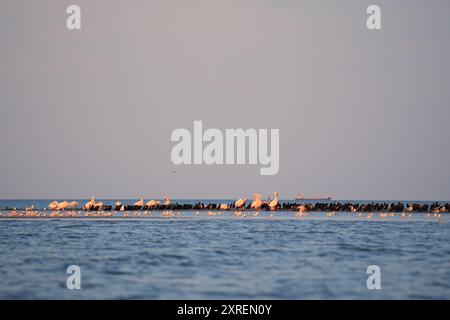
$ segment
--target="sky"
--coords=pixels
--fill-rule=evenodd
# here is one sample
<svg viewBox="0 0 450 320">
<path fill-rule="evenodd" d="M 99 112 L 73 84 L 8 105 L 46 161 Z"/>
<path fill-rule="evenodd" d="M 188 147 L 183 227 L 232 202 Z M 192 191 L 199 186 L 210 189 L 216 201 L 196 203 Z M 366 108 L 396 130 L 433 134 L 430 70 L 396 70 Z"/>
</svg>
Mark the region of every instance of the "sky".
<svg viewBox="0 0 450 320">
<path fill-rule="evenodd" d="M 292 198 L 299 193 L 323 195 L 330 194 L 337 199 L 450 200 L 450 130 L 447 124 L 450 119 L 450 0 L 413 1 L 315 0 L 204 0 L 124 1 L 44 0 L 38 1 L 0 0 L 0 199 L 39 198 L 49 199 L 104 198 L 160 198 L 165 195 L 175 198 L 234 198 L 259 192 L 265 196 L 277 190 L 283 200 Z M 275 128 L 280 130 L 280 169 L 277 175 L 261 176 L 259 165 L 173 165 L 170 155 L 174 144 L 169 138 L 174 129 L 186 128 L 192 132 L 194 120 L 202 120 L 204 127 L 224 131 L 229 128 Z M 380 5 L 382 29 L 371 31 L 366 28 L 366 8 L 372 4 Z M 66 7 L 75 3 L 81 7 L 81 30 L 67 30 Z"/>
</svg>

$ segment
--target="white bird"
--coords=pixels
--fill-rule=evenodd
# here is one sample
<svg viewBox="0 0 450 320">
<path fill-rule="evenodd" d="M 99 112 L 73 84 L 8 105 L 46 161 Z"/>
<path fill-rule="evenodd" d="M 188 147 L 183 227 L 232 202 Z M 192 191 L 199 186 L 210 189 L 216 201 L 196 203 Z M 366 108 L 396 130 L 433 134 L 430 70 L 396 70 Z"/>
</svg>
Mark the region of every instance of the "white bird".
<svg viewBox="0 0 450 320">
<path fill-rule="evenodd" d="M 54 202 L 51 202 L 48 206 L 49 209 L 53 211 L 54 210 L 56 210 L 58 206 L 58 202 L 56 201 L 52 201 Z"/>
<path fill-rule="evenodd" d="M 253 203 L 252 201 L 251 208 L 254 209 L 259 210 L 263 204 L 261 194 L 254 194 L 253 199 Z"/>
<path fill-rule="evenodd" d="M 69 204 L 67 201 L 63 201 L 63 202 L 58 203 L 57 210 L 66 210 L 64 209 L 68 208 Z"/>
<path fill-rule="evenodd" d="M 245 203 L 247 200 L 247 198 L 241 198 L 235 201 L 235 208 L 238 209 L 242 208 L 245 204 Z"/>
<path fill-rule="evenodd" d="M 83 207 L 84 210 L 90 210 L 93 206 L 95 202 L 95 201 L 94 197 L 91 197 L 89 201 L 89 202 L 86 203 Z"/>
<path fill-rule="evenodd" d="M 171 203 L 169 198 L 167 197 L 169 196 L 164 196 L 163 201 L 163 205 L 170 205 L 170 203 Z"/>
<path fill-rule="evenodd" d="M 279 196 L 278 192 L 274 192 L 274 194 L 275 198 L 271 201 L 270 201 L 268 205 L 271 211 L 272 210 L 277 210 L 277 208 L 279 203 L 278 194 Z"/>
<path fill-rule="evenodd" d="M 133 204 L 137 207 L 142 207 L 144 205 L 144 201 L 141 197 L 141 199 Z"/>
<path fill-rule="evenodd" d="M 74 209 L 78 207 L 79 203 L 75 201 L 73 201 L 69 203 L 68 208 L 70 209 Z"/>
<path fill-rule="evenodd" d="M 149 200 L 146 204 L 146 206 L 151 207 L 161 204 L 159 203 L 161 202 L 153 200 Z"/>
</svg>

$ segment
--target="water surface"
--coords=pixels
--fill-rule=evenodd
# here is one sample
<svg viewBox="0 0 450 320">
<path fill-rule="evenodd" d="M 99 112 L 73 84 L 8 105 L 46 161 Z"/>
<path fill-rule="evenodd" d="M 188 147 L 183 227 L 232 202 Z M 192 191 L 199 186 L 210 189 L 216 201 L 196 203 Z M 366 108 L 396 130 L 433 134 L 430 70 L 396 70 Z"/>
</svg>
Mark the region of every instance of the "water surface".
<svg viewBox="0 0 450 320">
<path fill-rule="evenodd" d="M 109 298 L 116 299 L 346 299 L 407 299 L 411 298 L 450 299 L 450 260 L 449 223 L 441 223 L 416 213 L 411 220 L 397 217 L 368 219 L 351 214 L 341 213 L 334 217 L 328 217 L 323 213 L 313 213 L 311 217 L 298 219 L 290 212 L 275 213 L 273 219 L 267 211 L 256 217 L 236 217 L 228 213 L 212 217 L 203 212 L 198 215 L 194 212 L 183 212 L 180 217 L 165 218 L 154 211 L 148 218 L 0 219 L 0 298 L 7 299 L 89 299 Z M 382 290 L 368 290 L 366 286 L 367 266 L 374 264 L 380 266 L 382 274 Z M 66 267 L 73 264 L 80 266 L 82 290 L 67 290 L 66 285 Z"/>
</svg>

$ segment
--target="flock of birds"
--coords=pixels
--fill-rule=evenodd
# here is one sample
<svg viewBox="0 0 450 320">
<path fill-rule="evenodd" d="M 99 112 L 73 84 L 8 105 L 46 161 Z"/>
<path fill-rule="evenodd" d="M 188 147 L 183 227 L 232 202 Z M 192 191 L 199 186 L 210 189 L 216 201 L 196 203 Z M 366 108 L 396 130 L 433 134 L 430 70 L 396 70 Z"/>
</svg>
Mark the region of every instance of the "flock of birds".
<svg viewBox="0 0 450 320">
<path fill-rule="evenodd" d="M 201 210 L 207 210 L 207 216 L 216 216 L 228 211 L 232 211 L 232 216 L 245 218 L 251 215 L 255 217 L 259 215 L 261 211 L 269 211 L 269 219 L 274 218 L 274 211 L 295 211 L 295 218 L 308 217 L 313 212 L 320 212 L 325 213 L 325 217 L 335 217 L 339 211 L 353 213 L 359 217 L 370 219 L 376 215 L 381 218 L 398 216 L 402 218 L 411 218 L 413 212 L 423 213 L 425 218 L 436 218 L 440 223 L 445 223 L 440 214 L 450 211 L 450 203 L 442 204 L 437 202 L 430 204 L 411 203 L 406 206 L 402 203 L 349 203 L 331 202 L 301 203 L 280 202 L 278 192 L 274 192 L 274 198 L 267 197 L 264 201 L 261 194 L 254 194 L 250 202 L 246 196 L 230 203 L 202 203 L 188 204 L 172 203 L 166 195 L 161 202 L 157 200 L 150 200 L 146 202 L 142 198 L 133 204 L 122 204 L 119 200 L 112 205 L 107 205 L 93 197 L 80 208 L 80 204 L 75 201 L 52 201 L 45 210 L 37 210 L 32 206 L 23 210 L 10 210 L 5 214 L 0 212 L 0 216 L 13 217 L 55 217 L 59 218 L 66 217 L 143 217 L 148 216 L 154 211 L 158 211 L 164 217 L 171 217 L 180 216 L 183 210 L 195 211 L 194 215 L 199 216 Z"/>
</svg>

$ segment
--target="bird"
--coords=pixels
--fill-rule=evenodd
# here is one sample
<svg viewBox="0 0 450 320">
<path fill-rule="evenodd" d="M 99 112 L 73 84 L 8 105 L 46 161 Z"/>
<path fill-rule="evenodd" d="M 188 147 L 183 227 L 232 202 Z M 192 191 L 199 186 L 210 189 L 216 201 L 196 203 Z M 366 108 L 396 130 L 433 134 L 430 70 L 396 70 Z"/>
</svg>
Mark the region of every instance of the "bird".
<svg viewBox="0 0 450 320">
<path fill-rule="evenodd" d="M 240 209 L 240 208 L 244 207 L 245 203 L 247 200 L 247 198 L 241 198 L 235 201 L 235 207 L 236 209 Z"/>
<path fill-rule="evenodd" d="M 49 209 L 53 211 L 54 210 L 56 210 L 58 206 L 58 202 L 56 201 L 52 201 L 54 202 L 51 202 L 48 206 Z"/>
<path fill-rule="evenodd" d="M 146 206 L 150 208 L 151 207 L 153 207 L 160 204 L 160 202 L 158 201 L 153 200 L 149 200 L 146 204 Z"/>
<path fill-rule="evenodd" d="M 169 196 L 164 196 L 163 201 L 163 205 L 170 205 L 170 203 L 171 203 L 169 198 L 167 197 Z"/>
<path fill-rule="evenodd" d="M 139 208 L 143 207 L 144 203 L 144 201 L 141 197 L 141 199 L 134 203 L 134 207 L 135 205 L 138 209 Z"/>
<path fill-rule="evenodd" d="M 64 209 L 68 208 L 69 204 L 67 201 L 63 201 L 63 202 L 58 203 L 57 208 L 57 210 L 66 210 Z"/>
<path fill-rule="evenodd" d="M 274 192 L 274 196 L 275 198 L 271 201 L 269 202 L 268 206 L 270 209 L 271 210 L 277 210 L 277 209 L 279 202 L 278 196 L 279 196 L 278 192 Z"/>
<path fill-rule="evenodd" d="M 117 210 L 123 210 L 124 208 L 124 207 L 120 201 L 116 201 L 115 204 L 114 209 Z"/>
<path fill-rule="evenodd" d="M 73 201 L 69 203 L 68 208 L 70 209 L 74 209 L 78 207 L 79 203 L 75 201 Z"/>
<path fill-rule="evenodd" d="M 95 202 L 92 208 L 97 211 L 102 210 L 103 206 L 104 206 L 103 202 L 97 202 L 96 204 Z"/>
<path fill-rule="evenodd" d="M 254 209 L 259 210 L 261 207 L 263 203 L 261 199 L 261 194 L 254 194 L 253 199 L 253 203 L 252 201 L 251 208 Z"/>
<path fill-rule="evenodd" d="M 95 202 L 95 200 L 93 196 L 92 196 L 88 202 L 83 206 L 83 209 L 87 211 L 91 210 L 91 209 L 93 206 Z"/>
</svg>

